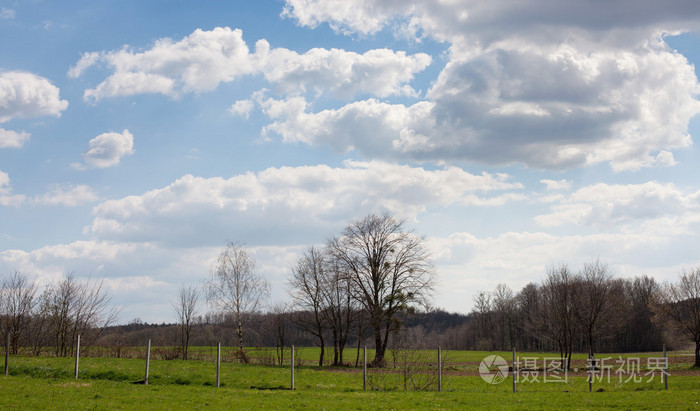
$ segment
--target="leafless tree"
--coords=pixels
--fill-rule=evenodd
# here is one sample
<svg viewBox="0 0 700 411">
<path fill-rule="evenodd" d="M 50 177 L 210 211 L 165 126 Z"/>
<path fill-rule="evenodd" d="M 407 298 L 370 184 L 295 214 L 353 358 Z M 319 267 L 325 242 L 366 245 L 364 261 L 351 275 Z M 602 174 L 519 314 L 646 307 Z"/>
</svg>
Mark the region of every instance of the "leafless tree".
<svg viewBox="0 0 700 411">
<path fill-rule="evenodd" d="M 20 346 L 22 337 L 26 334 L 28 330 L 32 312 L 36 301 L 35 296 L 37 289 L 35 283 L 30 283 L 26 276 L 16 271 L 3 281 L 0 291 L 0 313 L 4 321 L 3 331 L 4 335 L 10 333 L 11 347 L 11 354 L 17 354 Z"/>
<path fill-rule="evenodd" d="M 48 328 L 53 334 L 55 345 L 55 355 L 60 356 L 66 356 L 72 353 L 74 343 L 78 335 L 81 335 L 81 341 L 84 346 L 89 346 L 99 337 L 104 329 L 116 320 L 117 312 L 114 308 L 110 307 L 111 297 L 102 287 L 103 283 L 89 281 L 81 282 L 71 273 L 58 283 L 47 287 L 46 291 L 42 296 L 43 313 L 48 316 Z"/>
<path fill-rule="evenodd" d="M 475 348 L 480 349 L 489 349 L 493 348 L 493 341 L 488 341 L 492 336 L 491 331 L 493 327 L 492 320 L 492 310 L 491 293 L 486 291 L 479 291 L 474 297 L 474 306 L 472 313 L 476 319 Z"/>
<path fill-rule="evenodd" d="M 624 327 L 620 327 L 617 341 L 628 350 L 635 352 L 650 350 L 661 350 L 663 343 L 662 324 L 654 323 L 652 309 L 654 296 L 660 291 L 660 286 L 652 277 L 642 276 L 631 279 L 624 280 L 624 291 L 626 304 L 624 317 L 625 321 Z"/>
<path fill-rule="evenodd" d="M 177 299 L 171 303 L 180 327 L 180 349 L 183 360 L 187 360 L 190 337 L 192 328 L 194 324 L 194 319 L 198 312 L 198 306 L 200 299 L 200 292 L 199 288 L 193 285 L 186 286 L 182 285 L 179 291 Z"/>
<path fill-rule="evenodd" d="M 352 284 L 348 275 L 343 270 L 343 265 L 331 257 L 326 259 L 325 280 L 325 284 L 322 295 L 325 307 L 323 313 L 331 333 L 333 339 L 334 351 L 333 366 L 344 365 L 343 354 L 349 335 L 352 326 L 358 315 L 358 307 L 356 302 L 352 297 Z"/>
<path fill-rule="evenodd" d="M 272 331 L 275 349 L 276 359 L 278 365 L 283 365 L 286 356 L 289 350 L 289 344 L 291 339 L 290 320 L 290 310 L 286 303 L 278 303 L 273 305 L 268 315 L 269 322 L 268 328 Z"/>
<path fill-rule="evenodd" d="M 500 337 L 500 349 L 508 349 L 514 347 L 516 335 L 516 308 L 517 303 L 514 295 L 511 289 L 505 284 L 498 284 L 493 294 L 493 306 L 495 311 Z"/>
<path fill-rule="evenodd" d="M 516 297 L 522 318 L 523 324 L 525 331 L 524 345 L 521 349 L 525 349 L 541 351 L 543 350 L 541 343 L 541 337 L 544 333 L 540 316 L 542 311 L 540 293 L 540 289 L 535 283 L 528 283 L 518 294 Z"/>
<path fill-rule="evenodd" d="M 379 215 L 371 214 L 362 219 L 350 223 L 339 237 L 331 238 L 328 246 L 335 259 L 343 264 L 352 284 L 353 296 L 368 314 L 369 321 L 374 333 L 375 345 L 375 357 L 372 363 L 375 366 L 385 366 L 385 354 L 390 333 L 398 327 L 397 315 L 415 304 L 425 304 L 432 294 L 433 284 L 433 266 L 423 238 L 405 230 L 404 222 L 388 214 Z"/>
<path fill-rule="evenodd" d="M 269 286 L 265 279 L 255 272 L 255 259 L 240 244 L 229 242 L 220 253 L 217 265 L 211 269 L 211 276 L 207 288 L 207 297 L 209 302 L 223 311 L 234 314 L 236 325 L 236 331 L 239 347 L 238 355 L 241 362 L 248 362 L 244 351 L 243 342 L 243 319 L 246 313 L 253 313 L 261 309 L 264 301 L 269 295 Z"/>
<path fill-rule="evenodd" d="M 695 360 L 694 367 L 700 367 L 700 267 L 689 270 L 681 272 L 678 283 L 672 284 L 666 284 L 655 294 L 653 309 L 657 317 L 657 321 L 671 321 L 672 327 L 695 343 Z"/>
<path fill-rule="evenodd" d="M 423 333 L 417 329 L 401 329 L 394 337 L 392 341 L 390 351 L 393 368 L 397 370 L 400 383 L 404 391 L 424 391 L 434 389 L 437 385 L 438 380 L 436 359 L 432 350 L 424 343 L 425 339 Z M 443 367 L 446 361 L 442 361 Z"/>
<path fill-rule="evenodd" d="M 320 345 L 319 366 L 323 365 L 325 349 L 325 340 L 324 335 L 327 325 L 324 311 L 327 307 L 327 301 L 325 296 L 327 292 L 326 287 L 328 286 L 325 257 L 323 251 L 315 247 L 310 247 L 302 253 L 296 264 L 292 269 L 292 276 L 289 282 L 294 311 L 294 322 L 307 332 L 317 338 Z"/>
<path fill-rule="evenodd" d="M 622 296 L 621 284 L 614 280 L 608 266 L 598 260 L 585 264 L 582 270 L 573 281 L 573 291 L 572 295 L 574 318 L 587 342 L 589 358 L 593 358 L 594 340 L 605 332 L 611 329 L 617 321 L 616 316 L 617 312 L 615 309 Z M 595 359 L 591 365 L 595 366 Z"/>
<path fill-rule="evenodd" d="M 541 302 L 542 312 L 541 317 L 542 329 L 546 331 L 546 335 L 559 349 L 562 365 L 570 368 L 576 326 L 573 311 L 573 276 L 565 264 L 558 267 L 550 268 L 541 288 Z"/>
</svg>

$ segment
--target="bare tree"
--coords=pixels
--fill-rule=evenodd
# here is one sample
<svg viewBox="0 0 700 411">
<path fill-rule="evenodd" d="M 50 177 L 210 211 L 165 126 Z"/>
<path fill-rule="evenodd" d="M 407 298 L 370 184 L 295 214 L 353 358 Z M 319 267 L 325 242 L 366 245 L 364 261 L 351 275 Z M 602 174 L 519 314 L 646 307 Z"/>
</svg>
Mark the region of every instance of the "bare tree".
<svg viewBox="0 0 700 411">
<path fill-rule="evenodd" d="M 516 299 L 511 289 L 505 284 L 498 284 L 493 294 L 493 306 L 498 324 L 500 349 L 508 349 L 515 346 L 516 330 Z"/>
<path fill-rule="evenodd" d="M 268 315 L 269 322 L 268 327 L 272 331 L 273 335 L 276 357 L 278 365 L 283 365 L 286 356 L 289 350 L 288 346 L 291 339 L 290 320 L 290 316 L 289 307 L 283 303 L 278 303 L 273 305 Z"/>
<path fill-rule="evenodd" d="M 484 291 L 478 291 L 474 298 L 474 307 L 472 310 L 472 314 L 476 319 L 475 347 L 478 349 L 493 349 L 493 343 L 488 341 L 488 340 L 492 338 L 492 331 L 493 327 L 492 320 L 492 310 L 491 293 Z"/>
<path fill-rule="evenodd" d="M 207 297 L 210 302 L 221 310 L 233 314 L 236 322 L 236 333 L 238 338 L 239 348 L 238 355 L 241 362 L 248 362 L 244 351 L 243 342 L 243 319 L 245 314 L 257 312 L 261 307 L 264 301 L 269 295 L 269 286 L 265 279 L 255 272 L 255 261 L 254 256 L 248 254 L 242 246 L 236 243 L 229 242 L 220 253 L 217 265 L 212 268 L 211 275 L 207 288 Z"/>
<path fill-rule="evenodd" d="M 72 351 L 77 335 L 81 335 L 81 342 L 86 346 L 91 345 L 101 334 L 105 328 L 117 319 L 117 310 L 110 306 L 111 296 L 102 287 L 102 282 L 94 282 L 90 281 L 80 282 L 71 273 L 57 284 L 49 286 L 42 296 L 43 314 L 48 316 L 48 328 L 53 335 L 55 346 L 55 355 L 60 356 L 68 356 Z"/>
<path fill-rule="evenodd" d="M 583 336 L 585 336 L 588 347 L 589 358 L 593 358 L 594 340 L 604 332 L 614 326 L 617 303 L 622 296 L 622 289 L 619 282 L 613 281 L 612 275 L 607 265 L 597 261 L 585 263 L 582 270 L 574 280 L 573 285 L 574 292 L 572 294 L 575 320 Z M 595 359 L 591 365 L 595 367 Z"/>
<path fill-rule="evenodd" d="M 570 367 L 575 333 L 575 321 L 573 313 L 573 276 L 566 265 L 549 269 L 540 291 L 542 312 L 541 318 L 542 324 L 542 329 L 546 331 L 548 337 L 559 348 L 562 366 Z"/>
<path fill-rule="evenodd" d="M 656 293 L 653 306 L 653 310 L 658 317 L 656 321 L 670 321 L 673 327 L 679 332 L 691 340 L 695 343 L 695 358 L 694 367 L 700 367 L 700 266 L 689 271 L 682 270 L 678 283 L 674 284 L 665 284 L 660 291 Z"/>
<path fill-rule="evenodd" d="M 621 335 L 617 340 L 625 347 L 632 352 L 636 352 L 652 350 L 661 350 L 663 342 L 661 326 L 653 321 L 653 313 L 651 310 L 654 296 L 660 291 L 660 287 L 653 277 L 641 276 L 633 279 L 629 279 L 624 282 L 626 309 L 625 322 L 625 326 L 621 328 Z"/>
<path fill-rule="evenodd" d="M 403 221 L 387 214 L 379 215 L 372 214 L 349 224 L 339 237 L 332 238 L 329 242 L 329 248 L 334 257 L 343 264 L 352 284 L 353 295 L 367 313 L 375 341 L 375 355 L 373 366 L 384 366 L 386 350 L 390 332 L 399 328 L 398 314 L 407 310 L 412 304 L 425 304 L 432 293 L 433 281 L 433 266 L 423 238 L 405 230 Z"/>
<path fill-rule="evenodd" d="M 343 265 L 331 257 L 326 259 L 325 280 L 322 295 L 325 307 L 323 313 L 333 338 L 334 351 L 333 366 L 344 365 L 343 354 L 349 335 L 351 327 L 357 316 L 358 312 L 356 302 L 352 297 L 352 284 L 348 275 L 343 270 Z"/>
<path fill-rule="evenodd" d="M 540 315 L 542 308 L 540 305 L 540 289 L 535 283 L 528 283 L 518 294 L 516 297 L 522 318 L 525 334 L 524 343 L 522 349 L 542 351 L 541 336 L 544 332 L 540 319 Z"/>
<path fill-rule="evenodd" d="M 191 332 L 195 317 L 198 313 L 198 306 L 200 299 L 200 292 L 199 288 L 193 285 L 186 286 L 182 285 L 179 291 L 177 299 L 171 303 L 180 327 L 180 348 L 183 360 L 187 360 L 189 344 Z"/>
<path fill-rule="evenodd" d="M 9 333 L 11 341 L 11 354 L 17 354 L 19 349 L 22 337 L 26 335 L 28 330 L 32 312 L 36 301 L 35 296 L 37 289 L 35 283 L 30 283 L 25 275 L 16 271 L 3 282 L 0 293 L 0 313 L 4 320 L 4 327 L 2 327 L 5 334 Z"/>
<path fill-rule="evenodd" d="M 291 288 L 290 293 L 295 311 L 294 322 L 303 329 L 317 338 L 320 345 L 319 366 L 323 366 L 325 347 L 324 333 L 327 327 L 324 311 L 327 307 L 325 296 L 327 284 L 325 257 L 323 252 L 317 248 L 311 247 L 304 251 L 298 260 L 296 266 L 292 267 L 292 276 L 289 283 Z"/>
</svg>

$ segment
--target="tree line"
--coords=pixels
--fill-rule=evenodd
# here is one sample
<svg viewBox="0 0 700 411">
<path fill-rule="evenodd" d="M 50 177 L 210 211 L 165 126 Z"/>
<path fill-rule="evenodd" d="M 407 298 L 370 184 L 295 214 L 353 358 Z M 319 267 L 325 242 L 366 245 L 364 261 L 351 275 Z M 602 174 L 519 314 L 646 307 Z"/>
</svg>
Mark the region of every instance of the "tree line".
<svg viewBox="0 0 700 411">
<path fill-rule="evenodd" d="M 110 306 L 110 297 L 99 281 L 78 281 L 72 274 L 40 291 L 23 273 L 15 272 L 2 280 L 0 292 L 1 336 L 9 336 L 12 354 L 26 349 L 37 355 L 48 350 L 58 356 L 71 355 L 76 336 L 80 334 L 83 347 L 96 344 L 109 348 L 113 356 L 120 356 L 127 346 L 141 345 L 153 337 L 156 345 L 173 347 L 164 357 L 187 359 L 191 345 L 213 345 L 218 342 L 237 347 L 232 356 L 241 363 L 249 361 L 245 346 L 273 346 L 277 362 L 282 363 L 290 344 L 320 346 L 319 365 L 358 364 L 361 345 L 376 349 L 372 366 L 385 366 L 388 351 L 401 346 L 486 350 L 557 351 L 565 364 L 574 352 L 635 352 L 660 350 L 664 343 L 675 349 L 694 342 L 696 366 L 700 366 L 700 268 L 681 272 L 677 282 L 660 284 L 648 276 L 625 279 L 616 278 L 606 264 L 595 260 L 574 271 L 564 264 L 548 269 L 541 282 L 528 284 L 516 293 L 503 283 L 494 290 L 475 292 L 473 309 L 468 315 L 453 314 L 431 307 L 435 271 L 424 238 L 406 229 L 403 221 L 388 214 L 370 215 L 350 223 L 342 232 L 320 245 L 305 248 L 290 267 L 288 303 L 266 304 L 269 297 L 269 284 L 256 270 L 255 256 L 239 243 L 229 242 L 222 250 L 205 284 L 182 285 L 172 303 L 176 324 L 149 325 L 137 320 L 116 327 L 117 311 Z M 345 354 L 346 347 L 354 347 L 355 359 L 349 359 Z M 203 306 L 212 308 L 203 314 Z"/>
</svg>

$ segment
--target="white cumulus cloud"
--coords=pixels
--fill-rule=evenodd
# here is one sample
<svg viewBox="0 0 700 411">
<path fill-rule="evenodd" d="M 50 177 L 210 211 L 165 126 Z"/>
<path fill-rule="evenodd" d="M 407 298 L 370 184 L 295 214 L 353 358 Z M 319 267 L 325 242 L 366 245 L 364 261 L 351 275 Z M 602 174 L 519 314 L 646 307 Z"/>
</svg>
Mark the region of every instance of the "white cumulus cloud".
<svg viewBox="0 0 700 411">
<path fill-rule="evenodd" d="M 431 57 L 423 53 L 412 55 L 385 49 L 371 50 L 362 54 L 336 49 L 314 48 L 302 54 L 283 48 L 272 48 L 266 40 L 259 40 L 255 46 L 255 52 L 251 53 L 245 41 L 241 30 L 218 27 L 209 31 L 198 29 L 180 41 L 174 41 L 168 38 L 160 39 L 149 49 L 142 51 L 135 51 L 125 47 L 119 50 L 107 52 L 87 52 L 68 72 L 69 77 L 78 77 L 89 68 L 103 63 L 114 72 L 94 88 L 85 90 L 84 99 L 94 102 L 110 97 L 150 93 L 162 94 L 175 97 L 185 93 L 210 91 L 222 83 L 230 82 L 243 76 L 261 74 L 273 85 L 273 89 L 281 93 L 328 92 L 340 97 L 349 98 L 358 93 L 372 94 L 382 97 L 392 95 L 413 95 L 417 93 L 408 84 L 416 73 L 425 69 L 431 62 Z"/>
<path fill-rule="evenodd" d="M 134 154 L 134 136 L 126 129 L 120 133 L 112 132 L 104 133 L 90 140 L 89 144 L 89 148 L 82 156 L 87 166 L 94 168 L 105 168 L 117 165 L 123 156 Z M 73 164 L 73 168 L 81 169 L 85 169 L 85 164 Z"/>
<path fill-rule="evenodd" d="M 254 105 L 253 101 L 249 100 L 238 100 L 230 107 L 229 112 L 234 115 L 237 115 L 247 119 L 250 116 L 250 112 L 254 109 Z"/>
<path fill-rule="evenodd" d="M 135 196 L 102 202 L 93 209 L 94 218 L 91 229 L 95 238 L 118 241 L 152 241 L 165 243 L 218 244 L 227 239 L 244 239 L 254 244 L 286 243 L 321 238 L 344 225 L 349 217 L 385 210 L 413 220 L 430 205 L 484 206 L 521 200 L 521 184 L 509 181 L 508 175 L 470 174 L 457 167 L 446 167 L 434 170 L 377 162 L 362 163 L 348 162 L 341 168 L 318 166 L 270 168 L 256 174 L 248 173 L 228 178 L 204 178 L 186 175 L 166 187 Z"/>
<path fill-rule="evenodd" d="M 600 183 L 582 188 L 565 197 L 561 197 L 558 202 L 552 206 L 550 213 L 538 216 L 534 219 L 543 226 L 560 226 L 566 224 L 573 224 L 605 230 L 617 230 L 622 229 L 628 232 L 637 232 L 641 230 L 652 230 L 680 234 L 693 232 L 700 224 L 700 192 L 685 192 L 672 184 L 663 184 L 656 182 L 624 185 Z"/>
<path fill-rule="evenodd" d="M 20 148 L 30 139 L 30 134 L 26 132 L 18 132 L 1 128 L 0 129 L 0 149 L 7 148 Z"/>
<path fill-rule="evenodd" d="M 60 99 L 58 88 L 52 84 L 47 79 L 28 72 L 11 71 L 0 73 L 0 123 L 8 121 L 14 118 L 30 118 L 50 115 L 58 116 L 68 107 L 68 101 Z"/>
<path fill-rule="evenodd" d="M 405 158 L 435 161 L 465 160 L 493 164 L 522 163 L 535 168 L 568 168 L 607 162 L 615 170 L 626 170 L 657 165 L 666 166 L 674 164 L 671 150 L 688 147 L 691 143 L 687 122 L 700 112 L 698 97 L 700 87 L 693 68 L 684 57 L 668 47 L 663 36 L 698 29 L 697 4 L 683 0 L 662 3 L 625 0 L 600 5 L 588 2 L 572 4 L 538 0 L 516 2 L 468 2 L 332 0 L 287 0 L 283 15 L 296 20 L 300 25 L 314 27 L 327 22 L 339 33 L 368 35 L 390 26 L 403 35 L 412 33 L 418 40 L 427 37 L 449 44 L 449 60 L 426 96 L 433 105 L 429 114 L 430 130 L 413 131 L 409 125 L 405 134 L 420 136 L 401 140 L 389 150 L 363 152 L 372 157 L 401 155 Z M 388 133 L 383 130 L 377 130 L 380 139 Z M 364 137 L 357 134 L 359 148 Z"/>
<path fill-rule="evenodd" d="M 99 198 L 92 188 L 86 185 L 78 185 L 74 186 L 58 186 L 41 196 L 36 197 L 35 200 L 38 204 L 51 205 L 61 205 L 69 207 L 73 207 L 97 201 Z"/>
<path fill-rule="evenodd" d="M 8 174 L 0 170 L 0 206 L 18 206 L 26 200 L 26 196 L 22 195 L 18 195 L 12 194 L 12 188 L 9 176 Z"/>
</svg>

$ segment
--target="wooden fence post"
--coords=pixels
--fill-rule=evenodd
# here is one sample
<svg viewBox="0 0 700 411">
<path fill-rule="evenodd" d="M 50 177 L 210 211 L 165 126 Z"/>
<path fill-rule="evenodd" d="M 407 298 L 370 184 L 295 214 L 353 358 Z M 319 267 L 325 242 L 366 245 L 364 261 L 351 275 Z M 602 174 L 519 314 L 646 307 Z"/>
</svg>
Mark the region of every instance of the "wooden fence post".
<svg viewBox="0 0 700 411">
<path fill-rule="evenodd" d="M 438 350 L 438 383 L 437 381 L 438 388 L 438 392 L 441 392 L 442 384 L 442 380 L 441 376 L 442 370 L 441 351 L 441 348 L 439 345 Z"/>
<path fill-rule="evenodd" d="M 593 356 L 589 354 L 589 362 L 588 366 L 589 370 L 589 393 L 592 392 L 593 377 L 594 369 L 594 363 Z"/>
<path fill-rule="evenodd" d="M 665 390 L 668 390 L 668 362 L 665 344 L 663 346 L 664 365 L 664 369 L 663 374 Z"/>
<path fill-rule="evenodd" d="M 219 341 L 217 348 L 217 355 L 216 360 L 217 364 L 216 373 L 216 387 L 219 388 L 220 386 L 220 373 L 221 353 L 221 344 Z"/>
<path fill-rule="evenodd" d="M 364 347 L 364 351 L 363 370 L 363 391 L 366 391 L 367 381 L 367 351 L 366 347 Z"/>
<path fill-rule="evenodd" d="M 512 385 L 512 389 L 513 393 L 516 393 L 516 379 L 517 381 L 516 354 L 515 349 L 516 348 L 512 347 L 512 376 L 513 380 Z"/>
<path fill-rule="evenodd" d="M 144 385 L 148 385 L 149 373 L 150 359 L 151 341 L 149 338 L 148 343 L 146 361 L 146 362 Z"/>
<path fill-rule="evenodd" d="M 6 333 L 6 341 L 5 358 L 4 375 L 8 377 L 9 371 L 9 361 L 10 341 L 10 336 L 9 329 Z"/>
<path fill-rule="evenodd" d="M 294 368 L 295 355 L 294 354 L 294 345 L 292 345 L 291 348 L 291 390 L 294 390 L 295 388 Z"/>
<path fill-rule="evenodd" d="M 80 335 L 77 336 L 76 352 L 75 361 L 75 365 L 74 376 L 76 380 L 78 379 L 79 371 L 79 367 L 80 347 Z"/>
</svg>

